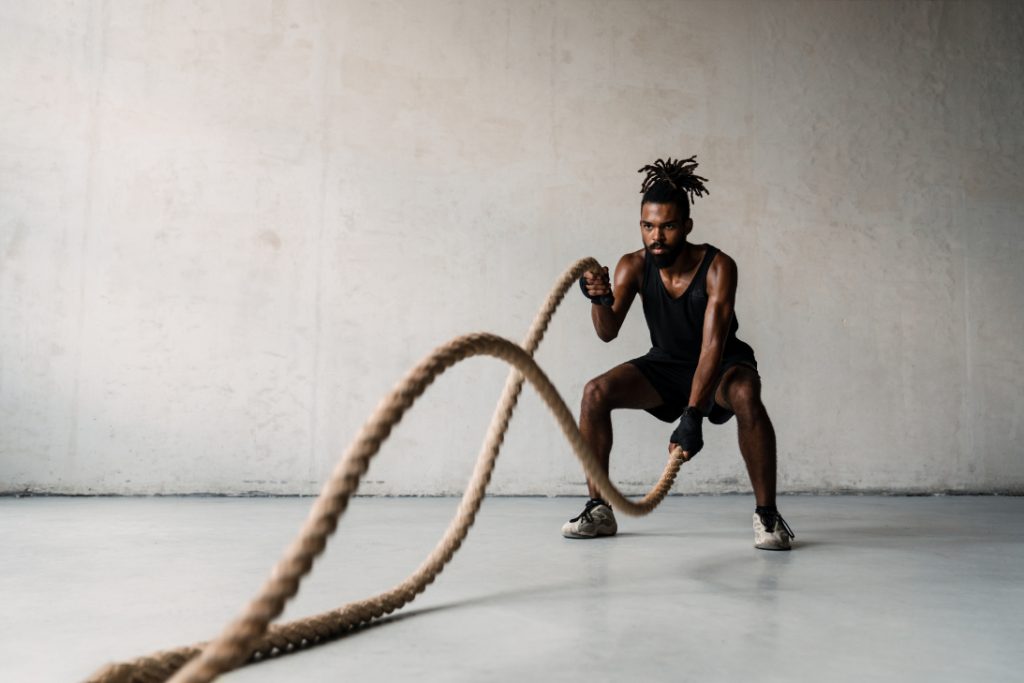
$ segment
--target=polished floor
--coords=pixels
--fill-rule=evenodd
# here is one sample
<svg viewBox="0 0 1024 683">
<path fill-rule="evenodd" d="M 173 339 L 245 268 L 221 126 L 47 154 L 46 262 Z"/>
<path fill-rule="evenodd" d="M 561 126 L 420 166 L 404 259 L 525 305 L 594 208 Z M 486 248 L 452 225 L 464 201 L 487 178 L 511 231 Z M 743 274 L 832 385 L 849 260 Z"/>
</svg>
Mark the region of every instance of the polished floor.
<svg viewBox="0 0 1024 683">
<path fill-rule="evenodd" d="M 486 500 L 479 520 L 453 563 L 419 599 L 381 625 L 307 651 L 243 668 L 222 678 L 226 681 L 550 681 L 1024 681 L 1024 497 L 787 497 L 779 506 L 798 535 L 794 552 L 772 553 L 752 549 L 751 500 L 745 496 L 671 497 L 648 519 L 621 518 L 618 538 L 575 542 L 559 537 L 560 523 L 577 512 L 582 500 L 559 498 L 497 498 Z M 0 498 L 0 681 L 80 681 L 101 664 L 207 638 L 217 632 L 259 586 L 307 512 L 311 499 L 283 498 Z M 287 619 L 325 610 L 388 587 L 415 568 L 444 528 L 457 503 L 456 499 L 358 498 L 286 615 Z"/>
</svg>

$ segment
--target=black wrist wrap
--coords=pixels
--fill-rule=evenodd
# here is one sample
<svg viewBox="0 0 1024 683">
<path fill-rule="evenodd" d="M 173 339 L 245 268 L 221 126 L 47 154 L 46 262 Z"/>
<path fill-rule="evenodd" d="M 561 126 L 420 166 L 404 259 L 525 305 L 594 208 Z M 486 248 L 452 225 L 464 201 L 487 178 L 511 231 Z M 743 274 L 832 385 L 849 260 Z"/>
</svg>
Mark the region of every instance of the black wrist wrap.
<svg viewBox="0 0 1024 683">
<path fill-rule="evenodd" d="M 679 424 L 670 437 L 670 442 L 678 445 L 692 457 L 698 453 L 703 447 L 702 428 L 703 415 L 698 411 L 696 407 L 690 406 L 683 411 Z"/>
<path fill-rule="evenodd" d="M 580 287 L 582 292 L 592 303 L 604 306 L 611 307 L 614 302 L 614 297 L 612 294 L 592 296 L 588 293 L 586 286 L 586 281 L 585 277 L 581 277 L 579 280 Z"/>
</svg>

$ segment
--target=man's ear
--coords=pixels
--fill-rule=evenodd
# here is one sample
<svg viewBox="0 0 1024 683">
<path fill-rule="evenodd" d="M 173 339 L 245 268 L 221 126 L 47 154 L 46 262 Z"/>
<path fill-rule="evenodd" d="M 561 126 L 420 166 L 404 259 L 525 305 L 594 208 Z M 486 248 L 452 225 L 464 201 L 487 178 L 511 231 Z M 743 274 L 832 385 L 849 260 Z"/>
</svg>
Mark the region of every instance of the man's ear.
<svg viewBox="0 0 1024 683">
<path fill-rule="evenodd" d="M 687 218 L 684 223 L 684 234 L 689 235 L 693 227 L 693 223 L 692 218 Z"/>
</svg>

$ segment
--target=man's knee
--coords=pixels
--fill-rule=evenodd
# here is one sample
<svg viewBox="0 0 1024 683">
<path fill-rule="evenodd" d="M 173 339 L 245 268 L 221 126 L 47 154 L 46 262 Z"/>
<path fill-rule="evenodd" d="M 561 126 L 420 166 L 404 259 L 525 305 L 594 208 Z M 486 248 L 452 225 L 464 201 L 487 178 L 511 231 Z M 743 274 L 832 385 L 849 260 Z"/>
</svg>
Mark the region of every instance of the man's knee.
<svg viewBox="0 0 1024 683">
<path fill-rule="evenodd" d="M 761 398 L 761 391 L 760 380 L 755 372 L 743 372 L 737 376 L 730 382 L 727 393 L 730 406 L 739 419 L 755 419 L 765 411 Z"/>
<path fill-rule="evenodd" d="M 584 386 L 582 408 L 584 412 L 605 412 L 610 410 L 610 388 L 606 379 L 602 376 L 591 380 Z"/>
</svg>

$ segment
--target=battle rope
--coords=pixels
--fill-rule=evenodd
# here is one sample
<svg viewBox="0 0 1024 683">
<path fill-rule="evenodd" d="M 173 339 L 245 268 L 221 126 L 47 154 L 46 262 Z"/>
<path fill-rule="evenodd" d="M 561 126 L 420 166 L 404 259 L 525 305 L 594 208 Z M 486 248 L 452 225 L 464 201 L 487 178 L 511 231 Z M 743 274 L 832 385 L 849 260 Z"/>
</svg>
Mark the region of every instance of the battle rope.
<svg viewBox="0 0 1024 683">
<path fill-rule="evenodd" d="M 533 322 L 522 347 L 493 334 L 479 333 L 457 337 L 425 357 L 380 403 L 334 469 L 298 535 L 275 566 L 268 581 L 240 615 L 213 641 L 158 652 L 127 662 L 111 664 L 96 673 L 85 683 L 208 683 L 221 674 L 246 663 L 324 642 L 404 606 L 431 584 L 463 542 L 479 509 L 525 377 L 530 382 L 553 414 L 588 476 L 614 508 L 636 517 L 651 512 L 669 492 L 685 456 L 680 449 L 674 448 L 659 482 L 640 500 L 628 500 L 608 479 L 585 442 L 570 411 L 542 369 L 531 359 L 563 297 L 584 271 L 601 268 L 593 258 L 577 260 L 559 279 Z M 390 590 L 327 612 L 282 624 L 270 624 L 282 611 L 287 601 L 297 593 L 300 582 L 324 548 L 373 457 L 403 415 L 438 376 L 458 362 L 482 354 L 503 360 L 512 366 L 469 483 L 455 515 L 441 540 L 414 573 Z"/>
</svg>

